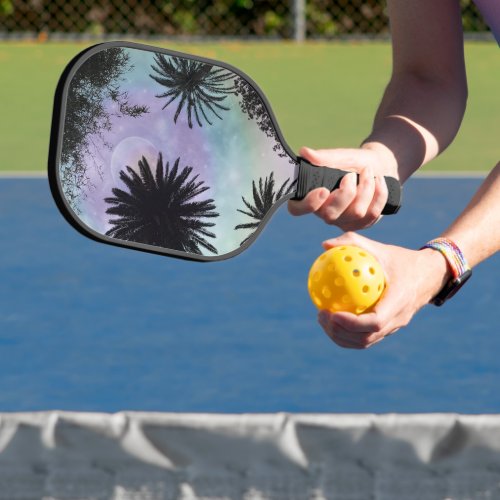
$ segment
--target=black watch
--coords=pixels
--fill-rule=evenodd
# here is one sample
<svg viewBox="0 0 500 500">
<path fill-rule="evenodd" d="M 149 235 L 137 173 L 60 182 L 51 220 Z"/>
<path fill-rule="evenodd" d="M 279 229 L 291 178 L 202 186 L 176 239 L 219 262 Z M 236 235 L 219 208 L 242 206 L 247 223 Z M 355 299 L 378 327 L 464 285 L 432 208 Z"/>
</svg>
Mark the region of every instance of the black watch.
<svg viewBox="0 0 500 500">
<path fill-rule="evenodd" d="M 441 306 L 449 299 L 455 295 L 460 289 L 468 280 L 472 275 L 472 270 L 468 269 L 461 275 L 456 278 L 453 278 L 448 281 L 442 289 L 431 301 L 431 303 L 437 306 Z"/>
</svg>

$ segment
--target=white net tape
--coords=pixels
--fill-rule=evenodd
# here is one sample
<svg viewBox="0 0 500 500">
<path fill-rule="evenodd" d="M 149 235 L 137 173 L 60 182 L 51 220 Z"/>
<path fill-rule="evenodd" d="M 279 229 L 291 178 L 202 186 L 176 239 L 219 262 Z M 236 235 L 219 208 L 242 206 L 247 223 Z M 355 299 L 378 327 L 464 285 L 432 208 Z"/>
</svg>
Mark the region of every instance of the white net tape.
<svg viewBox="0 0 500 500">
<path fill-rule="evenodd" d="M 54 412 L 0 414 L 0 500 L 216 500 L 476 500 L 500 500 L 500 415 L 424 414 L 420 415 L 314 414 L 203 414 L 131 413 L 105 414 Z"/>
</svg>

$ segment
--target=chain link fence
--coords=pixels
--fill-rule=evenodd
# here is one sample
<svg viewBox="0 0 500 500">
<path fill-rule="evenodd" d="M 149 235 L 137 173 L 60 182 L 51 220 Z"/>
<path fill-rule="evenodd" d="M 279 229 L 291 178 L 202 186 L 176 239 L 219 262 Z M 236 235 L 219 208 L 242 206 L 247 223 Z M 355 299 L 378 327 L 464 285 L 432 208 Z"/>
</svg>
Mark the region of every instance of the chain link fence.
<svg viewBox="0 0 500 500">
<path fill-rule="evenodd" d="M 181 36 L 193 38 L 201 37 L 278 38 L 290 39 L 319 38 L 334 38 L 348 35 L 369 36 L 384 36 L 389 32 L 384 0 L 152 0 L 0 0 L 0 37 L 7 38 L 37 37 L 41 39 L 63 37 L 111 37 L 117 35 L 148 37 L 162 37 Z M 464 29 L 470 33 L 486 33 L 488 29 L 471 0 L 461 0 Z"/>
</svg>

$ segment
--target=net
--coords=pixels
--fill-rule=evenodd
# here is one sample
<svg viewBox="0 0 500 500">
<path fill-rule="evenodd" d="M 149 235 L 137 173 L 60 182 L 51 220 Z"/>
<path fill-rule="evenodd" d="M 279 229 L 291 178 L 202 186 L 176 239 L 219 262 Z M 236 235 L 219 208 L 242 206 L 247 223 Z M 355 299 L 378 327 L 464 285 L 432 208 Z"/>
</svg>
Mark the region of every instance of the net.
<svg viewBox="0 0 500 500">
<path fill-rule="evenodd" d="M 371 36 L 388 35 L 388 21 L 385 10 L 386 1 L 380 0 L 220 0 L 129 0 L 125 1 L 111 0 L 102 1 L 86 0 L 1 0 L 0 5 L 0 36 L 9 37 L 37 36 L 42 40 L 48 37 L 73 36 L 98 37 L 122 34 L 145 37 L 152 36 L 223 37 L 318 38 L 332 38 L 348 35 L 367 35 Z M 489 31 L 472 0 L 461 0 L 463 22 L 466 32 L 483 33 Z"/>
<path fill-rule="evenodd" d="M 78 499 L 149 500 L 238 499 L 393 500 L 463 500 L 500 499 L 500 415 L 404 414 L 209 414 L 125 413 L 110 414 L 42 412 L 40 413 L 0 414 L 0 500 L 74 500 Z"/>
</svg>

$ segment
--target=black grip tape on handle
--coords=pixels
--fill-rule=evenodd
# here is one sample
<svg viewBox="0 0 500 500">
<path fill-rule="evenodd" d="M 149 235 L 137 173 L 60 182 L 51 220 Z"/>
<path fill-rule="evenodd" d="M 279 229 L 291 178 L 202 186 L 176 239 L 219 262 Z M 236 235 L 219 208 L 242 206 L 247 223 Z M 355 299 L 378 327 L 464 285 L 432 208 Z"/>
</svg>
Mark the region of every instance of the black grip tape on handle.
<svg viewBox="0 0 500 500">
<path fill-rule="evenodd" d="M 297 181 L 297 190 L 293 200 L 302 200 L 311 190 L 321 187 L 325 187 L 331 191 L 338 188 L 343 177 L 349 173 L 339 169 L 323 166 L 316 166 L 302 158 L 298 158 L 299 162 L 299 171 Z M 382 212 L 383 215 L 395 214 L 399 209 L 401 205 L 402 189 L 398 180 L 392 177 L 384 176 L 388 190 L 388 197 L 387 202 Z M 359 176 L 357 173 L 357 182 L 359 182 Z"/>
</svg>

